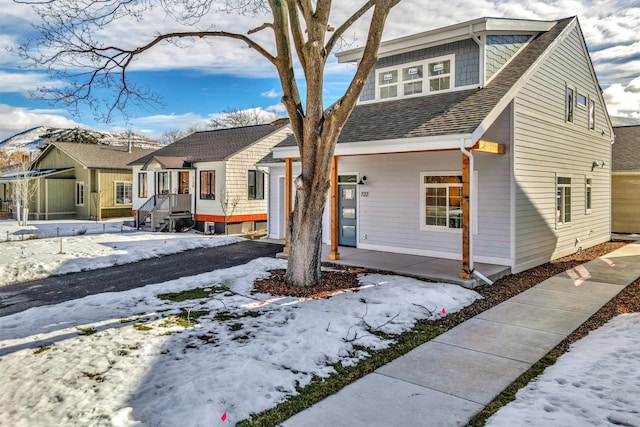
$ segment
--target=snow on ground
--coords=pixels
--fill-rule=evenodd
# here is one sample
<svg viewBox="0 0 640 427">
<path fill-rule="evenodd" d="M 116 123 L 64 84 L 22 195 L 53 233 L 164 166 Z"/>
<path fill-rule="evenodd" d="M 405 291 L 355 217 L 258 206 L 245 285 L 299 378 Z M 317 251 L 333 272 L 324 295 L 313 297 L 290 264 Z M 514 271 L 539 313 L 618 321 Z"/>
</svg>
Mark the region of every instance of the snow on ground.
<svg viewBox="0 0 640 427">
<path fill-rule="evenodd" d="M 30 221 L 28 226 L 20 227 L 15 220 L 0 221 L 0 286 L 78 271 L 102 268 L 118 264 L 131 263 L 140 260 L 202 247 L 210 247 L 229 244 L 243 240 L 238 237 L 207 236 L 193 232 L 185 233 L 147 233 L 134 231 L 130 228 L 122 225 L 122 220 L 116 221 Z M 37 240 L 30 236 L 38 236 Z"/>
<path fill-rule="evenodd" d="M 570 351 L 559 358 L 556 364 L 546 369 L 538 379 L 519 391 L 516 396 L 516 400 L 504 407 L 488 420 L 486 425 L 491 427 L 520 425 L 545 427 L 550 426 L 640 426 L 640 314 L 621 314 L 570 347 Z"/>
<path fill-rule="evenodd" d="M 306 385 L 314 375 L 325 377 L 333 371 L 332 363 L 352 364 L 366 355 L 354 349 L 354 345 L 380 349 L 391 343 L 369 332 L 371 328 L 390 333 L 398 333 L 411 327 L 417 319 L 443 317 L 442 310 L 456 312 L 480 296 L 473 291 L 454 285 L 428 283 L 404 277 L 374 274 L 361 276 L 361 282 L 370 286 L 358 292 L 340 293 L 329 299 L 302 300 L 250 293 L 255 279 L 266 276 L 269 269 L 286 267 L 283 260 L 261 258 L 244 265 L 122 292 L 95 295 L 57 305 L 34 308 L 0 319 L 0 370 L 3 380 L 0 389 L 0 424 L 14 426 L 91 425 L 216 426 L 225 412 L 231 425 L 251 414 L 274 406 L 296 392 L 296 385 Z M 159 299 L 156 295 L 198 287 L 219 292 L 205 298 L 174 302 Z M 176 317 L 181 311 L 189 313 L 188 319 L 206 313 L 185 327 L 177 324 Z"/>
</svg>

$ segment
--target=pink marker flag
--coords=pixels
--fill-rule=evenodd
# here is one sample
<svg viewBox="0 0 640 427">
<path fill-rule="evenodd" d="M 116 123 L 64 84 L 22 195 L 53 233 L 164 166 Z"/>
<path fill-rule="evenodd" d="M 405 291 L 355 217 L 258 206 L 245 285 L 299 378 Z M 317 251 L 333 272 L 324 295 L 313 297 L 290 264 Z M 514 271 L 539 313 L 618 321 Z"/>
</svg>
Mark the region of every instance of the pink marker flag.
<svg viewBox="0 0 640 427">
<path fill-rule="evenodd" d="M 446 311 L 444 307 L 443 307 L 441 311 L 441 312 L 443 315 L 446 314 Z"/>
<path fill-rule="evenodd" d="M 227 416 L 226 412 L 224 412 L 221 417 L 221 421 L 224 422 L 226 421 L 227 417 Z"/>
</svg>

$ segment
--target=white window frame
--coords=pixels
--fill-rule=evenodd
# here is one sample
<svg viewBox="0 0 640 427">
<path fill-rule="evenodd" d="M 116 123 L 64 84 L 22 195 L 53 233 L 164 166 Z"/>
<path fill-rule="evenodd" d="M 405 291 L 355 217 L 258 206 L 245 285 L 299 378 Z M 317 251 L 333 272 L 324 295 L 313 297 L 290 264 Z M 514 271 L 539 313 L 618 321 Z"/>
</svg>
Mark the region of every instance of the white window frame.
<svg viewBox="0 0 640 427">
<path fill-rule="evenodd" d="M 584 92 L 576 91 L 576 96 L 575 94 L 576 100 L 576 106 L 585 109 L 587 108 L 589 101 L 589 96 L 583 93 Z M 584 98 L 584 103 L 579 103 L 580 98 Z"/>
<path fill-rule="evenodd" d="M 375 99 L 380 100 L 399 99 L 418 96 L 421 96 L 452 91 L 455 89 L 455 54 L 451 54 L 438 57 L 396 65 L 388 67 L 377 69 L 375 73 Z M 449 74 L 439 75 L 431 77 L 428 75 L 429 65 L 450 60 Z M 444 77 L 449 77 L 449 88 L 435 91 L 430 91 L 430 80 L 439 79 Z M 421 79 L 413 79 L 403 80 L 403 70 L 422 66 L 422 75 Z M 404 89 L 405 83 L 413 83 L 418 81 L 422 82 L 422 91 L 417 93 L 405 94 Z M 394 72 L 397 74 L 397 80 L 389 85 L 380 85 L 380 76 L 384 74 Z M 393 87 L 394 85 L 397 89 L 396 96 L 388 96 L 384 98 L 380 96 L 380 89 L 384 87 Z"/>
<path fill-rule="evenodd" d="M 133 202 L 133 183 L 124 181 L 114 181 L 114 205 L 118 206 L 122 206 L 131 205 Z M 118 185 L 122 185 L 123 197 L 123 201 L 118 203 Z M 127 189 L 128 187 L 129 198 L 129 202 L 126 202 L 127 198 Z"/>
<path fill-rule="evenodd" d="M 75 205 L 78 206 L 84 206 L 85 194 L 85 186 L 83 181 L 76 181 L 75 186 Z"/>
<path fill-rule="evenodd" d="M 148 189 L 147 172 L 138 172 L 138 198 L 148 198 Z"/>
<path fill-rule="evenodd" d="M 459 187 L 461 196 L 460 195 L 461 209 L 462 207 L 462 183 L 456 184 L 453 183 L 429 184 L 424 183 L 424 178 L 430 176 L 458 176 L 462 177 L 462 171 L 436 171 L 432 172 L 420 172 L 420 229 L 424 231 L 453 232 L 458 233 L 462 233 L 462 225 L 458 228 L 453 228 L 449 226 L 450 222 L 449 213 L 449 187 Z M 425 208 L 426 204 L 426 197 L 425 190 L 428 188 L 447 188 L 447 198 L 446 217 L 447 219 L 446 226 L 428 225 L 426 223 L 426 212 Z"/>
<path fill-rule="evenodd" d="M 592 214 L 593 194 L 593 181 L 592 176 L 586 175 L 585 178 L 585 214 Z"/>
<path fill-rule="evenodd" d="M 596 108 L 595 101 L 592 99 L 588 99 L 588 109 L 587 113 L 588 117 L 588 129 L 591 130 L 595 130 L 595 118 L 596 114 L 595 110 Z"/>
<path fill-rule="evenodd" d="M 571 85 L 567 84 L 565 88 L 565 123 L 575 123 L 575 109 L 576 105 L 577 91 L 575 87 Z M 569 91 L 571 91 L 571 100 L 569 100 Z"/>
<path fill-rule="evenodd" d="M 573 181 L 571 175 L 556 174 L 555 197 L 555 202 L 554 206 L 555 216 L 556 228 L 560 228 L 571 225 L 572 220 L 572 192 L 571 190 Z M 567 197 L 567 189 L 569 190 L 568 194 L 569 200 L 569 209 L 568 214 L 569 220 L 566 221 L 567 216 L 566 205 L 565 201 Z M 560 183 L 559 179 L 568 179 L 570 183 Z"/>
</svg>

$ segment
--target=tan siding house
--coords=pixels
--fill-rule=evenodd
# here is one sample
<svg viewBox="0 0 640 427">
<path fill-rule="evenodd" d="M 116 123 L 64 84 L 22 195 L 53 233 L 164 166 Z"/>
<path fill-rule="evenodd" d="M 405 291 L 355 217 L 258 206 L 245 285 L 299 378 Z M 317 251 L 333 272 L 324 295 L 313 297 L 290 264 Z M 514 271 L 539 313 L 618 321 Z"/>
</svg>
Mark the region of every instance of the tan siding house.
<svg viewBox="0 0 640 427">
<path fill-rule="evenodd" d="M 332 178 L 329 202 L 323 221 L 323 243 L 330 245 L 329 258 L 339 259 L 341 246 L 461 260 L 461 278 L 471 278 L 480 263 L 500 264 L 515 273 L 610 239 L 610 180 L 612 129 L 578 20 L 574 17 L 555 21 L 482 18 L 381 43 L 379 59 L 364 88 L 358 104 L 343 130 L 335 150 L 336 178 Z M 285 238 L 288 195 L 292 195 L 292 180 L 299 171 L 299 152 L 294 142 L 288 140 L 273 148 L 271 156 L 262 162 L 270 167 L 269 238 Z M 338 53 L 339 62 L 355 62 L 362 56 L 362 48 Z"/>
<path fill-rule="evenodd" d="M 31 170 L 36 176 L 32 184 L 36 189 L 29 205 L 29 218 L 34 219 L 60 219 L 65 218 L 88 219 L 100 219 L 131 216 L 132 206 L 132 172 L 127 163 L 152 150 L 142 148 L 92 144 L 56 142 L 48 145 L 32 165 Z"/>
<path fill-rule="evenodd" d="M 613 147 L 611 198 L 612 220 L 612 232 L 619 233 L 640 233 L 640 125 L 634 126 L 623 126 L 613 128 L 616 138 Z"/>
</svg>

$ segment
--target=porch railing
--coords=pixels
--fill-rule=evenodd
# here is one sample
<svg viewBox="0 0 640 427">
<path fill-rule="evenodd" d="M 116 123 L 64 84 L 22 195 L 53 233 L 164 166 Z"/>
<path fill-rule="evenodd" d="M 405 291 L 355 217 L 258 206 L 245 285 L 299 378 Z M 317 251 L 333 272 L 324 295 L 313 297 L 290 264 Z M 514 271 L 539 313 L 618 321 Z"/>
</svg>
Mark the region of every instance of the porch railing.
<svg viewBox="0 0 640 427">
<path fill-rule="evenodd" d="M 137 211 L 137 220 L 138 228 L 149 225 L 152 231 L 160 230 L 167 225 L 167 220 L 172 214 L 185 213 L 190 213 L 191 205 L 191 196 L 188 194 L 167 194 L 163 195 L 155 195 L 149 198 Z"/>
</svg>

